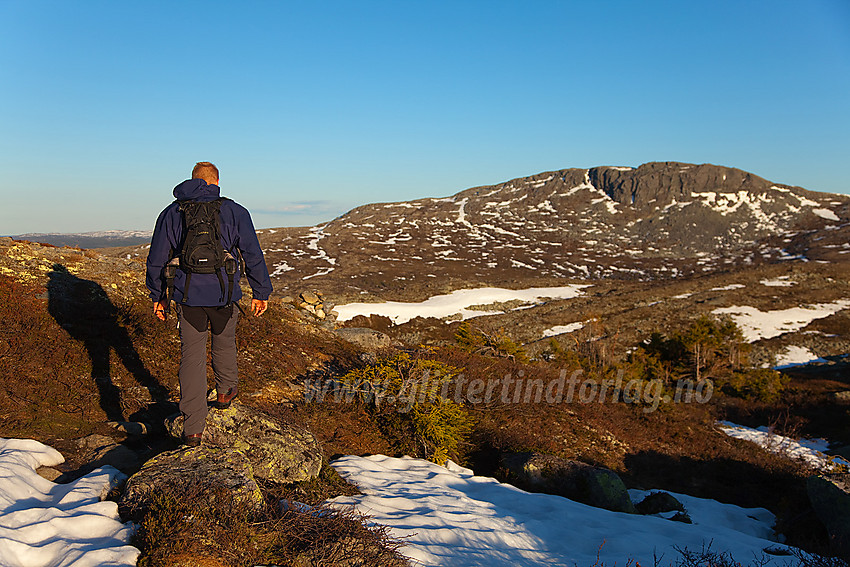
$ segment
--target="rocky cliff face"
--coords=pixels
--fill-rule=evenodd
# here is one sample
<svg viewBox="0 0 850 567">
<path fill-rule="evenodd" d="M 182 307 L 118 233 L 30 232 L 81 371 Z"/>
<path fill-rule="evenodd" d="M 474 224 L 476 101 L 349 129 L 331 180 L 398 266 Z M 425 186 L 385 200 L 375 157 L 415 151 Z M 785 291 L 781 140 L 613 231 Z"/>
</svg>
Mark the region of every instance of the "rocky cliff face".
<svg viewBox="0 0 850 567">
<path fill-rule="evenodd" d="M 468 189 L 450 197 L 361 206 L 326 224 L 308 229 L 261 230 L 260 238 L 279 289 L 310 285 L 347 295 L 401 287 L 407 289 L 433 288 L 437 282 L 449 287 L 458 282 L 499 284 L 568 278 L 591 279 L 643 279 L 697 274 L 742 265 L 775 261 L 805 255 L 813 259 L 847 260 L 840 247 L 850 233 L 850 198 L 773 183 L 745 171 L 719 166 L 667 162 L 646 164 L 637 168 L 605 167 L 548 172 L 495 185 Z"/>
</svg>

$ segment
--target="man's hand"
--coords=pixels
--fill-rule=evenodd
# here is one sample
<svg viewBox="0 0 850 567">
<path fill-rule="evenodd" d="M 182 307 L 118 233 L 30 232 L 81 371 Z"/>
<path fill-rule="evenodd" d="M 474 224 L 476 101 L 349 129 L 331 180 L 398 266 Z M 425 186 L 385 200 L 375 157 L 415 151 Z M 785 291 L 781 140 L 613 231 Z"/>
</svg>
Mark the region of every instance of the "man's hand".
<svg viewBox="0 0 850 567">
<path fill-rule="evenodd" d="M 156 317 L 162 321 L 166 321 L 166 312 L 165 314 L 166 302 L 164 301 L 153 302 L 153 312 Z"/>
<path fill-rule="evenodd" d="M 268 301 L 264 300 L 252 299 L 251 306 L 251 311 L 254 316 L 261 316 L 267 309 L 268 305 Z"/>
</svg>

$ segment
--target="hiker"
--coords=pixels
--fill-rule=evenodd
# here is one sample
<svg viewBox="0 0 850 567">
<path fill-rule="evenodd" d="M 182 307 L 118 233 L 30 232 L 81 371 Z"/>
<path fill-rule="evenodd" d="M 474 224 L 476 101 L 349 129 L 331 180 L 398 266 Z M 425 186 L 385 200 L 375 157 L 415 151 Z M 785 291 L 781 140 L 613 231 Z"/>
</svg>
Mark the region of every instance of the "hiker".
<svg viewBox="0 0 850 567">
<path fill-rule="evenodd" d="M 176 200 L 162 211 L 157 220 L 147 260 L 146 286 L 150 292 L 155 316 L 165 322 L 172 299 L 175 303 L 181 344 L 181 358 L 179 372 L 180 410 L 184 417 L 183 444 L 190 446 L 200 445 L 207 414 L 206 349 L 208 330 L 212 333 L 212 365 L 215 377 L 216 397 L 213 407 L 227 409 L 238 394 L 236 328 L 239 311 L 237 303 L 242 295 L 239 285 L 240 275 L 246 275 L 253 293 L 250 312 L 258 317 L 266 311 L 272 287 L 264 257 L 248 210 L 229 199 L 220 197 L 218 169 L 210 162 L 198 162 L 193 169 L 192 178 L 177 185 L 173 192 Z"/>
</svg>

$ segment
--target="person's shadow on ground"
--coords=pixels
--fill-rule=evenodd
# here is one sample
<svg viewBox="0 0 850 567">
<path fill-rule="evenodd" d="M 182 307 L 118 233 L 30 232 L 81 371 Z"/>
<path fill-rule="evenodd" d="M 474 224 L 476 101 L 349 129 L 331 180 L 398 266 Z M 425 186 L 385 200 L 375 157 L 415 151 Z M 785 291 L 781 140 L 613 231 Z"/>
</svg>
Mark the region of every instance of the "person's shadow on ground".
<svg viewBox="0 0 850 567">
<path fill-rule="evenodd" d="M 93 378 L 99 390 L 101 407 L 106 414 L 109 421 L 124 422 L 119 389 L 113 381 L 110 369 L 110 351 L 114 351 L 137 382 L 148 390 L 152 401 L 161 400 L 167 391 L 148 371 L 135 348 L 126 330 L 118 322 L 118 311 L 103 288 L 95 282 L 77 277 L 60 264 L 54 264 L 47 283 L 49 313 L 74 339 L 83 343 L 91 360 Z"/>
</svg>

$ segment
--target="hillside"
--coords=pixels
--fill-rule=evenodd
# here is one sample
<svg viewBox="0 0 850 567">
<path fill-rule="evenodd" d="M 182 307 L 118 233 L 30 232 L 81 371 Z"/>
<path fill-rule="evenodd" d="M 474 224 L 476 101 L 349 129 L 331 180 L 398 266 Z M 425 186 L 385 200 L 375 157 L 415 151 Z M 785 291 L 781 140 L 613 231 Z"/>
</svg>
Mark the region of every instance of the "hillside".
<svg viewBox="0 0 850 567">
<path fill-rule="evenodd" d="M 47 246 L 0 239 L 0 306 L 5 324 L 0 336 L 0 415 L 4 416 L 1 437 L 31 437 L 58 447 L 68 460 L 60 469 L 70 479 L 89 469 L 92 453 L 86 444 L 94 433 L 115 440 L 143 461 L 172 446 L 156 426 L 157 420 L 175 411 L 177 344 L 173 323 L 161 324 L 152 317 L 142 284 L 142 260 L 111 257 L 97 252 Z M 830 395 L 848 387 L 846 376 L 830 379 L 801 377 L 780 399 L 768 402 L 718 394 L 708 403 L 663 404 L 654 412 L 642 403 L 550 403 L 533 399 L 517 404 L 479 401 L 469 392 L 463 405 L 475 426 L 454 450 L 453 457 L 474 468 L 477 474 L 499 474 L 499 455 L 532 450 L 612 468 L 634 487 L 658 487 L 746 506 L 764 506 L 779 515 L 780 529 L 798 544 L 824 546 L 824 535 L 817 523 L 792 521 L 802 511 L 808 515 L 804 484 L 807 466 L 766 452 L 751 443 L 729 439 L 714 427 L 719 417 L 757 425 L 770 422 L 790 431 L 829 435 L 835 441 L 850 442 L 850 432 L 839 423 L 846 409 Z M 465 351 L 454 338 L 446 337 L 441 346 L 367 352 L 335 335 L 333 322 L 321 321 L 294 306 L 274 301 L 265 317 L 240 320 L 240 370 L 245 402 L 288 421 L 310 427 L 321 442 L 326 459 L 341 454 L 432 455 L 433 446 L 419 444 L 404 412 L 393 417 L 391 406 L 376 414 L 367 404 L 347 402 L 336 395 L 316 400 L 310 389 L 337 381 L 348 372 L 377 367 L 402 355 L 463 374 L 464 380 L 453 387 L 510 375 L 551 385 L 563 369 L 579 363 L 593 382 L 617 370 L 595 355 L 600 345 L 592 335 L 583 335 L 572 355 L 547 362 L 542 358 L 528 361 Z M 118 422 L 147 423 L 146 436 L 109 425 Z M 622 348 L 632 350 L 636 344 L 621 338 Z M 593 294 L 578 300 L 591 306 Z M 639 372 L 632 364 L 623 370 Z"/>
<path fill-rule="evenodd" d="M 760 364 L 820 361 L 815 370 L 828 376 L 844 371 L 843 355 L 850 353 L 850 316 L 844 302 L 850 301 L 850 196 L 814 192 L 769 181 L 736 168 L 657 161 L 637 167 L 600 167 L 543 173 L 491 186 L 470 188 L 450 197 L 363 205 L 319 227 L 258 230 L 278 297 L 296 296 L 303 290 L 323 291 L 326 310 L 353 302 L 376 303 L 389 300 L 415 302 L 461 289 L 495 286 L 512 289 L 573 285 L 587 286 L 577 298 L 471 306 L 481 314 L 475 325 L 490 333 L 503 329 L 534 353 L 544 351 L 552 336 L 566 345 L 593 335 L 617 358 L 624 357 L 628 347 L 656 330 L 683 327 L 700 314 L 730 315 L 741 323 L 757 324 L 759 320 L 782 318 L 802 321 L 769 336 L 754 330 L 752 359 Z M 372 326 L 410 345 L 438 344 L 451 338 L 459 323 L 444 319 L 417 319 L 399 326 L 378 318 L 360 318 L 344 324 Z M 104 250 L 106 254 L 143 259 L 145 247 Z M 371 311 L 367 305 L 358 308 L 366 316 Z M 810 316 L 804 309 L 825 311 Z"/>
</svg>

